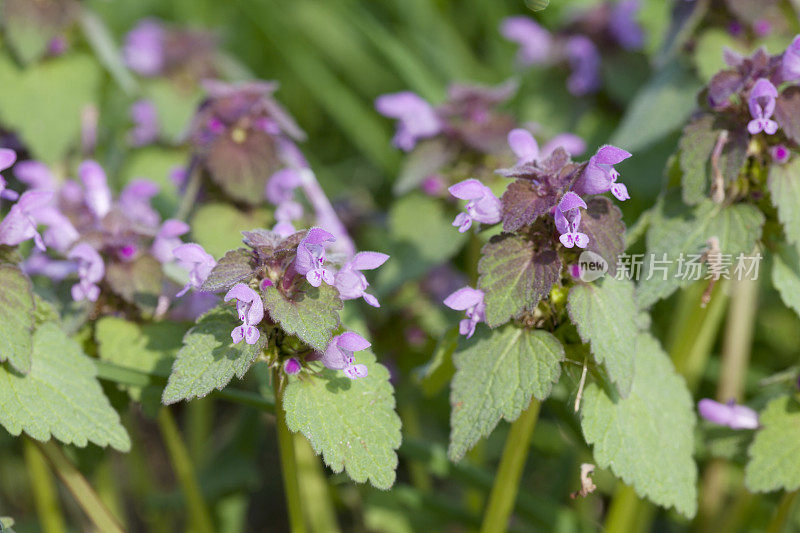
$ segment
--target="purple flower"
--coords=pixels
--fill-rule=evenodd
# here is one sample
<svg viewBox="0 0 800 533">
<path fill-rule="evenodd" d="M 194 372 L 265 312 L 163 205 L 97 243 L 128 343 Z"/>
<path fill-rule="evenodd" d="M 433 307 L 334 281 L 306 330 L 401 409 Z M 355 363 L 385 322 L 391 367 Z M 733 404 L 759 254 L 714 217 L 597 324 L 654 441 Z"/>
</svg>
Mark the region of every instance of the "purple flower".
<svg viewBox="0 0 800 533">
<path fill-rule="evenodd" d="M 448 188 L 451 195 L 457 198 L 468 201 L 465 207 L 466 212 L 458 213 L 452 225 L 458 227 L 461 233 L 466 232 L 471 226 L 474 221 L 486 224 L 495 224 L 501 220 L 502 204 L 489 188 L 476 179 L 467 179 Z"/>
<path fill-rule="evenodd" d="M 521 166 L 525 164 L 532 163 L 539 159 L 546 159 L 559 147 L 563 148 L 571 155 L 580 155 L 585 151 L 586 145 L 584 141 L 576 135 L 569 133 L 562 133 L 555 136 L 540 150 L 538 144 L 532 134 L 526 129 L 518 128 L 509 132 L 508 137 L 508 143 L 514 153 L 518 159 L 516 165 Z"/>
<path fill-rule="evenodd" d="M 96 250 L 87 243 L 79 243 L 72 249 L 68 255 L 68 259 L 77 261 L 78 267 L 79 282 L 71 287 L 71 293 L 74 301 L 78 301 L 87 300 L 93 302 L 97 301 L 100 293 L 100 289 L 97 283 L 102 280 L 105 272 L 104 263 L 102 258 Z"/>
<path fill-rule="evenodd" d="M 609 28 L 612 35 L 622 48 L 629 50 L 636 50 L 642 48 L 644 40 L 644 34 L 642 29 L 636 18 L 640 8 L 640 4 L 639 0 L 622 0 L 616 3 L 612 11 L 609 23 Z"/>
<path fill-rule="evenodd" d="M 421 189 L 426 195 L 436 197 L 441 196 L 446 188 L 446 184 L 441 176 L 437 174 L 431 174 L 424 178 L 420 186 Z"/>
<path fill-rule="evenodd" d="M 375 269 L 381 266 L 389 257 L 388 255 L 376 252 L 362 252 L 357 254 L 341 268 L 335 277 L 335 286 L 338 290 L 342 300 L 348 300 L 363 297 L 368 304 L 374 307 L 381 307 L 376 297 L 365 292 L 369 284 L 361 271 Z"/>
<path fill-rule="evenodd" d="M 770 34 L 772 30 L 772 26 L 771 22 L 767 19 L 758 19 L 753 25 L 753 30 L 754 34 L 758 37 L 764 37 Z"/>
<path fill-rule="evenodd" d="M 284 372 L 288 375 L 295 375 L 299 373 L 302 367 L 298 359 L 294 358 L 290 358 L 285 361 L 284 366 Z"/>
<path fill-rule="evenodd" d="M 770 148 L 770 153 L 774 161 L 779 164 L 785 164 L 788 160 L 790 156 L 790 152 L 788 148 L 783 144 L 779 144 Z"/>
<path fill-rule="evenodd" d="M 37 230 L 35 216 L 37 210 L 47 205 L 52 199 L 53 195 L 52 191 L 31 190 L 22 194 L 17 202 L 11 208 L 0 224 L 0 244 L 15 246 L 33 237 L 36 247 L 43 251 L 46 249 L 42 237 Z"/>
<path fill-rule="evenodd" d="M 787 48 L 782 57 L 781 72 L 783 81 L 796 81 L 800 80 L 800 35 L 798 35 Z"/>
<path fill-rule="evenodd" d="M 190 227 L 185 222 L 174 219 L 167 219 L 162 225 L 155 237 L 151 249 L 152 254 L 160 263 L 168 263 L 174 259 L 173 251 L 179 246 L 183 244 L 179 237 L 189 231 Z"/>
<path fill-rule="evenodd" d="M 466 318 L 460 321 L 459 328 L 460 334 L 469 338 L 474 334 L 477 323 L 485 321 L 485 310 L 484 295 L 483 291 L 466 286 L 456 291 L 447 297 L 444 301 L 444 305 L 454 310 L 466 311 Z"/>
<path fill-rule="evenodd" d="M 371 346 L 368 341 L 356 333 L 352 332 L 346 332 L 342 334 L 334 336 L 323 354 L 321 354 L 321 360 L 327 368 L 335 370 L 343 370 L 346 376 L 352 379 L 364 377 L 368 376 L 368 370 L 365 364 L 354 364 L 355 360 L 353 356 L 353 352 L 365 350 Z"/>
<path fill-rule="evenodd" d="M 513 16 L 503 20 L 500 27 L 500 34 L 510 41 L 517 43 L 520 47 L 517 56 L 517 62 L 524 66 L 540 64 L 547 62 L 550 56 L 553 40 L 549 32 L 531 19 L 524 16 Z"/>
<path fill-rule="evenodd" d="M 308 232 L 297 248 L 297 253 L 294 264 L 296 270 L 299 274 L 304 275 L 310 284 L 315 287 L 319 287 L 324 282 L 330 285 L 334 285 L 334 276 L 332 272 L 324 267 L 326 257 L 325 252 L 325 244 L 330 243 L 335 241 L 334 235 L 320 228 L 312 228 Z"/>
<path fill-rule="evenodd" d="M 159 132 L 159 124 L 157 112 L 155 105 L 149 100 L 145 99 L 135 102 L 130 109 L 130 114 L 134 127 L 129 133 L 129 137 L 130 141 L 133 146 L 144 146 L 152 143 L 158 138 Z"/>
<path fill-rule="evenodd" d="M 154 228 L 158 226 L 160 219 L 160 215 L 152 208 L 151 203 L 152 198 L 158 193 L 159 189 L 158 185 L 146 179 L 133 179 L 121 192 L 117 202 L 118 207 L 123 211 L 128 219 L 146 226 Z"/>
<path fill-rule="evenodd" d="M 426 101 L 414 93 L 408 91 L 383 95 L 377 98 L 375 102 L 376 110 L 383 115 L 391 118 L 395 118 L 399 120 L 396 134 L 393 139 L 393 144 L 402 150 L 411 151 L 419 139 L 435 136 L 442 131 L 442 124 L 433 107 Z"/>
<path fill-rule="evenodd" d="M 299 171 L 293 168 L 284 168 L 272 174 L 265 187 L 265 195 L 268 201 L 275 205 L 278 205 L 286 201 L 293 200 L 294 196 L 294 190 L 302 184 L 302 177 Z"/>
<path fill-rule="evenodd" d="M 277 222 L 272 231 L 282 237 L 285 238 L 295 233 L 295 228 L 291 221 L 301 218 L 303 214 L 303 208 L 301 204 L 292 200 L 285 200 L 279 204 L 275 211 L 275 218 Z"/>
<path fill-rule="evenodd" d="M 776 133 L 778 126 L 777 122 L 770 118 L 774 112 L 776 103 L 776 99 L 778 95 L 777 90 L 773 84 L 765 78 L 761 78 L 756 81 L 753 87 L 748 98 L 748 104 L 751 115 L 753 119 L 749 122 L 747 128 L 750 133 L 754 135 L 762 131 L 769 135 Z"/>
<path fill-rule="evenodd" d="M 601 60 L 600 55 L 595 45 L 589 38 L 582 35 L 570 37 L 566 45 L 566 52 L 572 71 L 567 81 L 568 90 L 575 96 L 582 96 L 596 91 L 600 86 L 600 68 Z"/>
<path fill-rule="evenodd" d="M 570 191 L 565 193 L 561 200 L 554 210 L 554 217 L 556 228 L 561 234 L 559 240 L 565 247 L 570 248 L 574 246 L 585 249 L 588 244 L 589 240 L 586 234 L 578 232 L 581 218 L 580 208 L 586 209 L 587 205 L 584 200 L 574 192 Z"/>
<path fill-rule="evenodd" d="M 155 76 L 161 73 L 165 62 L 164 42 L 166 33 L 160 23 L 152 19 L 144 19 L 127 34 L 123 50 L 124 60 L 128 67 L 143 76 Z"/>
<path fill-rule="evenodd" d="M 260 332 L 255 326 L 263 319 L 264 315 L 263 303 L 260 297 L 256 292 L 246 285 L 242 283 L 238 283 L 228 291 L 224 298 L 226 302 L 232 299 L 237 299 L 237 311 L 242 325 L 235 328 L 231 333 L 231 337 L 234 343 L 239 343 L 243 338 L 247 344 L 255 344 L 258 340 L 260 336 Z"/>
<path fill-rule="evenodd" d="M 600 194 L 610 190 L 617 199 L 623 201 L 630 198 L 627 189 L 624 184 L 617 182 L 619 174 L 613 166 L 632 156 L 629 152 L 611 145 L 604 145 L 598 149 L 597 153 L 591 157 L 581 176 L 576 183 L 574 189 L 579 194 Z"/>
<path fill-rule="evenodd" d="M 43 235 L 43 240 L 45 245 L 58 251 L 64 253 L 77 241 L 80 235 L 69 219 L 54 205 L 47 205 L 34 210 L 33 217 L 36 224 L 48 226 Z"/>
<path fill-rule="evenodd" d="M 10 149 L 0 148 L 0 171 L 5 170 L 13 165 L 16 160 L 16 152 Z M 13 201 L 17 200 L 19 196 L 15 191 L 7 189 L 6 186 L 7 184 L 4 178 L 0 175 L 0 198 L 1 198 Z"/>
<path fill-rule="evenodd" d="M 45 163 L 34 160 L 26 160 L 16 164 L 14 168 L 14 174 L 17 179 L 28 186 L 29 189 L 41 189 L 56 190 L 57 186 L 56 179 L 49 168 Z"/>
<path fill-rule="evenodd" d="M 754 429 L 758 428 L 758 414 L 752 409 L 745 406 L 735 404 L 732 400 L 725 404 L 709 399 L 703 399 L 698 402 L 698 413 L 705 419 L 713 423 L 726 426 L 732 429 Z"/>
<path fill-rule="evenodd" d="M 508 143 L 510 147 L 518 159 L 516 165 L 519 166 L 536 161 L 540 155 L 539 147 L 537 142 L 531 133 L 527 129 L 518 128 L 510 131 L 507 137 Z"/>
<path fill-rule="evenodd" d="M 46 277 L 54 281 L 61 281 L 76 270 L 76 265 L 70 261 L 55 260 L 50 258 L 46 253 L 41 252 L 37 249 L 29 255 L 20 266 L 24 272 L 30 276 L 39 275 Z"/>
<path fill-rule="evenodd" d="M 78 170 L 79 176 L 85 188 L 85 201 L 90 210 L 98 219 L 102 219 L 110 211 L 112 203 L 112 197 L 111 192 L 108 186 L 105 172 L 99 164 L 92 160 L 86 160 L 81 163 Z"/>
<path fill-rule="evenodd" d="M 176 298 L 183 296 L 191 287 L 200 288 L 216 264 L 214 257 L 207 253 L 200 244 L 192 243 L 186 243 L 176 247 L 172 252 L 179 266 L 189 271 L 189 281 L 180 292 L 176 294 Z"/>
</svg>

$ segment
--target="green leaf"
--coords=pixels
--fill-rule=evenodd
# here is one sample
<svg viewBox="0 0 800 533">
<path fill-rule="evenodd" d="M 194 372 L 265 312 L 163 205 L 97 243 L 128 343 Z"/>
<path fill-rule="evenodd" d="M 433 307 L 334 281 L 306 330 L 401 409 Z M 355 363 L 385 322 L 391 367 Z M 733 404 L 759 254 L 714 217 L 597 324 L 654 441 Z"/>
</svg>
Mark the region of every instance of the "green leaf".
<svg viewBox="0 0 800 533">
<path fill-rule="evenodd" d="M 560 362 L 564 357 L 564 350 L 560 342 L 547 331 L 522 329 L 509 325 L 493 332 L 481 327 L 474 338 L 467 341 L 452 355 L 456 372 L 453 380 L 450 401 L 452 407 L 451 418 L 451 432 L 448 454 L 451 459 L 457 461 L 481 438 L 489 435 L 500 420 L 514 421 L 530 403 L 532 396 L 541 401 L 548 397 L 553 385 L 560 377 Z"/>
<path fill-rule="evenodd" d="M 147 314 L 153 313 L 157 307 L 159 295 L 161 294 L 163 277 L 162 266 L 155 258 L 149 255 L 142 255 L 130 262 L 118 262 L 109 264 L 106 269 L 106 280 L 113 291 L 128 303 L 134 304 Z"/>
<path fill-rule="evenodd" d="M 169 79 L 149 80 L 145 88 L 146 95 L 156 107 L 161 135 L 171 142 L 180 142 L 187 132 L 193 115 L 202 98 L 202 92 L 192 84 L 184 84 L 180 86 Z"/>
<path fill-rule="evenodd" d="M 663 507 L 673 507 L 684 516 L 693 517 L 697 509 L 697 467 L 692 457 L 694 446 L 694 430 L 696 423 L 693 401 L 684 381 L 677 373 L 656 339 L 647 333 L 640 333 L 637 338 L 636 371 L 629 397 L 622 399 L 611 397 L 594 382 L 586 387 L 582 404 L 581 425 L 587 443 L 593 445 L 594 458 L 599 467 L 610 469 L 640 495 Z"/>
<path fill-rule="evenodd" d="M 797 252 L 792 250 L 792 253 L 786 253 L 785 257 L 780 254 L 773 254 L 772 282 L 786 305 L 791 308 L 800 316 L 800 261 Z"/>
<path fill-rule="evenodd" d="M 33 347 L 34 311 L 34 299 L 30 280 L 25 275 L 17 266 L 2 264 L 0 268 L 0 337 L 2 341 L 0 345 L 0 362 L 7 361 L 16 370 L 24 374 L 29 373 L 31 366 L 31 354 Z"/>
<path fill-rule="evenodd" d="M 688 217 L 684 214 L 672 217 L 664 216 L 664 207 L 653 212 L 653 219 L 647 233 L 647 252 L 641 271 L 641 279 L 636 294 L 639 305 L 643 309 L 670 295 L 680 287 L 686 286 L 694 280 L 677 276 L 680 255 L 701 254 L 706 250 L 708 238 L 715 236 L 719 239 L 722 254 L 731 255 L 735 266 L 738 254 L 751 254 L 759 237 L 765 218 L 761 211 L 752 205 L 740 204 L 721 206 L 707 200 L 697 206 Z M 663 265 L 652 264 L 652 259 L 661 261 L 665 253 L 669 263 Z M 654 267 L 652 277 L 647 279 L 652 265 Z M 663 266 L 665 271 L 658 270 Z"/>
<path fill-rule="evenodd" d="M 170 178 L 170 172 L 177 167 L 185 167 L 188 157 L 185 150 L 169 149 L 158 146 L 147 146 L 129 152 L 123 166 L 120 170 L 121 181 L 123 185 L 130 183 L 132 180 L 144 178 L 159 185 L 159 192 L 153 199 L 152 204 L 164 218 L 172 217 L 177 209 L 179 194 L 176 185 Z"/>
<path fill-rule="evenodd" d="M 697 204 L 709 197 L 708 189 L 712 179 L 711 163 L 712 153 L 723 130 L 727 131 L 727 137 L 718 160 L 718 168 L 726 185 L 737 178 L 747 158 L 748 134 L 737 124 L 725 124 L 711 115 L 705 113 L 685 127 L 679 144 L 680 150 L 680 166 L 683 173 L 681 178 L 683 199 L 688 204 Z"/>
<path fill-rule="evenodd" d="M 253 252 L 244 248 L 240 248 L 228 252 L 219 260 L 202 285 L 201 290 L 209 292 L 218 292 L 229 289 L 239 282 L 243 282 L 255 274 L 255 264 Z"/>
<path fill-rule="evenodd" d="M 494 237 L 482 248 L 482 256 L 478 264 L 479 277 L 478 288 L 484 291 L 486 307 L 486 322 L 491 328 L 496 327 L 535 309 L 541 299 L 548 295 L 552 286 L 560 277 L 561 263 L 556 252 L 545 245 L 537 246 L 524 236 L 505 233 Z"/>
<path fill-rule="evenodd" d="M 642 150 L 674 131 L 684 124 L 696 106 L 696 94 L 701 85 L 688 70 L 676 63 L 672 63 L 659 72 L 644 86 L 631 103 L 619 126 L 609 142 L 614 145 L 622 147 L 631 152 Z"/>
<path fill-rule="evenodd" d="M 778 211 L 778 217 L 782 224 L 788 241 L 800 248 L 800 178 L 800 158 L 795 157 L 788 163 L 784 165 L 773 165 L 769 173 L 768 184 L 772 202 Z"/>
<path fill-rule="evenodd" d="M 442 139 L 432 139 L 419 142 L 415 148 L 408 154 L 404 160 L 398 176 L 393 185 L 393 193 L 399 196 L 407 193 L 419 187 L 427 177 L 435 173 L 453 160 L 456 154 L 452 146 Z"/>
<path fill-rule="evenodd" d="M 0 422 L 12 435 L 17 436 L 23 431 L 35 440 L 46 441 L 52 437 L 64 443 L 84 447 L 89 441 L 102 447 L 109 446 L 121 451 L 129 451 L 130 440 L 117 412 L 112 408 L 96 378 L 95 366 L 78 345 L 54 324 L 48 323 L 38 328 L 33 337 L 33 354 L 30 372 L 24 376 L 17 374 L 4 365 L 0 365 Z"/>
<path fill-rule="evenodd" d="M 34 158 L 40 159 L 49 164 L 60 162 L 79 141 L 81 128 L 81 113 L 85 106 L 96 102 L 101 73 L 99 66 L 90 56 L 76 54 L 53 59 L 20 71 L 6 57 L 0 57 L 0 77 L 3 81 L 3 89 L 0 93 L 0 119 L 6 128 L 14 130 L 22 139 Z"/>
<path fill-rule="evenodd" d="M 694 48 L 694 54 L 693 59 L 699 75 L 702 81 L 706 83 L 710 81 L 714 74 L 722 70 L 729 68 L 724 59 L 723 51 L 726 47 L 736 52 L 746 54 L 747 50 L 742 48 L 738 41 L 728 32 L 722 29 L 712 28 L 704 31 L 700 35 Z"/>
<path fill-rule="evenodd" d="M 570 318 L 577 328 L 582 341 L 590 344 L 592 353 L 596 361 L 603 364 L 608 372 L 610 379 L 616 384 L 620 394 L 625 398 L 629 395 L 634 380 L 639 311 L 636 306 L 634 295 L 634 286 L 632 282 L 607 277 L 600 283 L 575 285 L 570 291 L 568 299 L 568 309 Z"/>
<path fill-rule="evenodd" d="M 175 356 L 182 345 L 182 338 L 187 330 L 182 324 L 169 321 L 141 324 L 130 322 L 121 318 L 105 317 L 98 321 L 95 327 L 95 336 L 98 346 L 98 355 L 101 360 L 110 362 L 120 366 L 162 376 L 168 376 Z M 142 398 L 142 388 L 130 387 L 129 392 L 132 398 L 138 401 Z"/>
<path fill-rule="evenodd" d="M 241 323 L 233 307 L 224 306 L 210 310 L 198 319 L 197 324 L 187 332 L 183 339 L 183 345 L 178 353 L 162 397 L 162 402 L 167 405 L 183 400 L 204 397 L 215 389 L 222 390 L 230 381 L 234 375 L 241 379 L 262 351 L 266 343 L 266 335 L 262 332 L 257 343 L 251 346 L 243 340 L 236 344 L 232 342 L 231 331 Z"/>
<path fill-rule="evenodd" d="M 224 256 L 227 251 L 238 248 L 242 241 L 241 232 L 256 228 L 269 227 L 272 223 L 272 218 L 266 210 L 260 209 L 249 211 L 243 211 L 229 204 L 217 203 L 208 203 L 197 209 L 191 221 L 192 237 L 199 244 L 210 254 L 216 258 Z"/>
<path fill-rule="evenodd" d="M 295 432 L 300 432 L 308 438 L 317 454 L 321 454 L 326 464 L 335 472 L 345 471 L 352 480 L 359 482 L 369 481 L 375 487 L 386 490 L 393 486 L 398 459 L 395 451 L 401 444 L 401 422 L 394 410 L 395 401 L 388 370 L 376 362 L 375 357 L 371 352 L 363 351 L 355 354 L 356 362 L 368 366 L 368 377 L 352 380 L 344 377 L 341 372 L 325 369 L 317 374 L 290 377 L 284 393 L 283 402 L 288 428 Z"/>
<path fill-rule="evenodd" d="M 302 284 L 303 288 L 287 299 L 276 287 L 268 287 L 262 294 L 265 308 L 273 320 L 279 323 L 283 330 L 296 336 L 316 350 L 322 351 L 326 348 L 332 336 L 332 331 L 339 326 L 339 318 L 338 311 L 344 307 L 339 297 L 338 292 L 334 287 L 324 284 L 317 288 L 310 286 L 305 280 Z"/>
<path fill-rule="evenodd" d="M 386 242 L 385 234 L 381 234 L 375 246 L 389 254 L 392 258 L 378 271 L 374 285 L 379 297 L 386 294 L 405 281 L 420 277 L 436 266 L 454 256 L 466 242 L 468 235 L 459 233 L 451 224 L 452 218 L 445 211 L 440 201 L 417 193 L 413 193 L 396 201 L 389 211 L 389 225 L 390 241 Z"/>
<path fill-rule="evenodd" d="M 745 469 L 745 485 L 751 492 L 765 492 L 778 490 L 793 491 L 800 488 L 800 432 L 800 403 L 789 396 L 782 396 L 771 401 L 760 414 L 759 419 L 761 427 L 757 432 L 755 438 L 748 451 L 749 460 Z"/>
</svg>

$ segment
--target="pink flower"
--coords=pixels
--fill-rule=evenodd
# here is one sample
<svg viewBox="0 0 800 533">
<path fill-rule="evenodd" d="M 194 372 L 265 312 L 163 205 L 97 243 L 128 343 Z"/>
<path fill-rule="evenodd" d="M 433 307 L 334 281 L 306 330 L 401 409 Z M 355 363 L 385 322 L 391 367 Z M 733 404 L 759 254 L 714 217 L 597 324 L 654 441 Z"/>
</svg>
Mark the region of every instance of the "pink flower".
<svg viewBox="0 0 800 533">
<path fill-rule="evenodd" d="M 500 28 L 501 35 L 508 40 L 518 44 L 517 62 L 523 66 L 528 66 L 540 64 L 547 62 L 551 54 L 553 39 L 550 33 L 531 19 L 524 16 L 514 16 L 503 19 Z"/>
<path fill-rule="evenodd" d="M 214 257 L 207 253 L 200 244 L 192 243 L 186 243 L 174 248 L 172 253 L 181 267 L 189 271 L 189 281 L 184 287 L 175 297 L 182 297 L 191 287 L 200 288 L 216 264 Z"/>
<path fill-rule="evenodd" d="M 343 370 L 346 376 L 352 379 L 364 377 L 368 376 L 368 370 L 365 364 L 355 364 L 353 353 L 367 349 L 372 345 L 365 339 L 354 332 L 344 332 L 346 333 L 334 336 L 323 354 L 321 354 L 321 360 L 326 367 L 335 370 Z"/>
<path fill-rule="evenodd" d="M 447 297 L 444 301 L 444 305 L 452 309 L 462 311 L 466 311 L 466 318 L 460 321 L 459 328 L 460 334 L 469 338 L 474 334 L 476 326 L 479 322 L 485 322 L 485 310 L 484 295 L 483 291 L 466 286 L 456 291 Z"/>
<path fill-rule="evenodd" d="M 264 312 L 263 303 L 260 297 L 256 292 L 246 285 L 242 283 L 238 283 L 230 289 L 223 299 L 227 302 L 232 299 L 237 299 L 237 311 L 242 324 L 232 330 L 231 337 L 234 343 L 239 343 L 243 338 L 247 344 L 252 345 L 256 343 L 261 335 L 256 325 L 264 318 Z"/>
<path fill-rule="evenodd" d="M 464 212 L 458 214 L 452 225 L 458 227 L 461 233 L 466 232 L 471 226 L 474 221 L 486 224 L 495 224 L 501 220 L 502 210 L 502 203 L 492 192 L 489 188 L 476 179 L 469 179 L 451 186 L 448 190 L 454 197 L 464 200 L 468 200 Z"/>
<path fill-rule="evenodd" d="M 103 259 L 97 251 L 87 243 L 79 243 L 68 253 L 68 259 L 77 261 L 78 267 L 79 282 L 71 287 L 71 294 L 74 301 L 81 301 L 85 299 L 92 302 L 97 301 L 100 293 L 100 287 L 96 284 L 102 280 L 105 272 Z"/>
<path fill-rule="evenodd" d="M 778 95 L 777 90 L 773 84 L 765 78 L 761 78 L 756 81 L 753 87 L 748 98 L 748 106 L 753 119 L 748 124 L 747 128 L 750 133 L 754 135 L 762 131 L 769 135 L 776 133 L 778 126 L 777 122 L 770 118 L 774 112 L 776 103 L 776 99 Z"/>
<path fill-rule="evenodd" d="M 183 243 L 179 237 L 189 231 L 190 227 L 185 222 L 174 219 L 167 219 L 161 226 L 153 242 L 151 249 L 152 254 L 160 263 L 168 263 L 174 259 L 173 251 Z"/>
<path fill-rule="evenodd" d="M 414 93 L 406 91 L 397 93 L 382 95 L 376 99 L 375 106 L 378 112 L 387 117 L 398 119 L 397 132 L 393 139 L 393 144 L 402 150 L 409 151 L 414 148 L 416 142 L 420 139 L 434 136 L 441 132 L 442 124 L 433 107 L 426 101 Z"/>
<path fill-rule="evenodd" d="M 0 244 L 14 246 L 29 239 L 34 239 L 35 246 L 44 252 L 46 248 L 42 238 L 38 231 L 35 216 L 36 211 L 45 206 L 52 200 L 53 195 L 52 191 L 38 190 L 29 190 L 21 195 L 18 201 L 12 207 L 0 224 Z"/>
<path fill-rule="evenodd" d="M 297 248 L 297 253 L 294 264 L 296 270 L 299 274 L 304 275 L 310 284 L 315 287 L 319 287 L 324 282 L 330 285 L 334 284 L 333 272 L 323 267 L 326 259 L 325 248 L 326 243 L 331 243 L 335 241 L 334 235 L 320 228 L 312 228 L 308 232 Z"/>
<path fill-rule="evenodd" d="M 348 300 L 363 297 L 368 304 L 374 307 L 380 307 L 378 300 L 372 295 L 365 292 L 369 284 L 361 271 L 375 269 L 381 266 L 389 257 L 388 255 L 376 252 L 362 252 L 357 254 L 339 270 L 335 277 L 335 285 L 339 292 L 342 300 Z"/>
<path fill-rule="evenodd" d="M 579 194 L 600 194 L 610 190 L 618 200 L 623 201 L 630 198 L 627 189 L 624 184 L 618 182 L 619 173 L 613 166 L 632 156 L 629 152 L 611 145 L 603 145 L 590 159 L 583 173 L 576 183 L 574 189 Z"/>
<path fill-rule="evenodd" d="M 589 240 L 586 234 L 578 232 L 581 216 L 579 208 L 587 209 L 587 205 L 583 199 L 579 197 L 576 193 L 569 191 L 564 195 L 554 211 L 554 217 L 556 228 L 561 234 L 559 240 L 565 247 L 570 248 L 574 246 L 585 249 L 588 244 Z"/>
<path fill-rule="evenodd" d="M 732 429 L 754 429 L 758 428 L 758 415 L 754 410 L 742 405 L 737 405 L 733 400 L 725 404 L 709 399 L 702 399 L 698 404 L 698 413 L 705 419 L 716 424 L 726 426 Z"/>
</svg>

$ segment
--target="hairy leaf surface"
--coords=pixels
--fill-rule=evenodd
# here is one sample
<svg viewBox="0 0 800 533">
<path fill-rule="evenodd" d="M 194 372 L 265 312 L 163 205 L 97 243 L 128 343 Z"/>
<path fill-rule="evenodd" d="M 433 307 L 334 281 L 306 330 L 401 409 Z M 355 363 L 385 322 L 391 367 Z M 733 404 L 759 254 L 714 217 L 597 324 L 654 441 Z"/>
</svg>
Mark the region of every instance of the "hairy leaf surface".
<svg viewBox="0 0 800 533">
<path fill-rule="evenodd" d="M 800 432 L 800 403 L 789 396 L 782 396 L 771 401 L 759 415 L 760 427 L 748 451 L 749 461 L 745 469 L 745 485 L 752 492 L 765 492 L 778 490 L 793 491 L 800 488 Z"/>
<path fill-rule="evenodd" d="M 31 354 L 33 346 L 34 310 L 34 299 L 30 281 L 17 266 L 5 264 L 0 264 L 0 340 L 0 362 L 7 361 L 16 370 L 24 374 L 29 373 L 31 366 Z"/>
</svg>

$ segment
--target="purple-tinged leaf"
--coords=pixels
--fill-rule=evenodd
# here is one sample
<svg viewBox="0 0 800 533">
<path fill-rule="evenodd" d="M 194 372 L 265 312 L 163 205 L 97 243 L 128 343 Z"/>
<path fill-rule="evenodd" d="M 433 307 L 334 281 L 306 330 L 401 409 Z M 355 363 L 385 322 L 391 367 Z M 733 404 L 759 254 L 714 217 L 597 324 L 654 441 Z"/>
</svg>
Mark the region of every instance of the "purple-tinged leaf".
<svg viewBox="0 0 800 533">
<path fill-rule="evenodd" d="M 589 240 L 586 250 L 597 253 L 607 261 L 610 275 L 616 275 L 617 257 L 625 251 L 625 225 L 622 221 L 622 214 L 619 208 L 609 199 L 605 197 L 596 197 L 587 202 L 587 209 L 583 212 L 579 229 L 588 236 Z"/>
<path fill-rule="evenodd" d="M 213 269 L 199 290 L 206 292 L 221 292 L 229 289 L 238 283 L 245 282 L 249 278 L 254 275 L 255 266 L 252 252 L 241 247 L 240 249 L 229 251 L 220 260 Z"/>
<path fill-rule="evenodd" d="M 233 130 L 233 134 L 220 136 L 210 147 L 207 155 L 206 164 L 213 180 L 229 195 L 236 200 L 252 205 L 263 203 L 264 191 L 268 178 L 281 167 L 282 163 L 277 156 L 273 138 L 267 133 L 255 130 Z M 242 138 L 234 138 L 238 131 Z"/>
<path fill-rule="evenodd" d="M 158 298 L 161 292 L 163 277 L 162 266 L 155 258 L 149 255 L 142 255 L 133 261 L 112 263 L 107 266 L 105 278 L 113 292 L 129 303 L 134 304 L 142 311 L 147 314 L 154 312 L 158 302 Z"/>
<path fill-rule="evenodd" d="M 784 133 L 788 138 L 796 143 L 800 143 L 800 87 L 792 86 L 783 91 L 778 98 L 776 102 L 775 113 L 775 118 Z"/>
<path fill-rule="evenodd" d="M 548 295 L 553 285 L 559 280 L 561 265 L 558 255 L 552 247 L 554 240 L 539 237 L 538 245 L 523 236 L 504 233 L 491 239 L 482 249 L 482 256 L 478 265 L 480 276 L 478 288 L 484 291 L 486 307 L 486 322 L 491 327 L 496 327 L 535 309 L 541 299 Z"/>
</svg>

